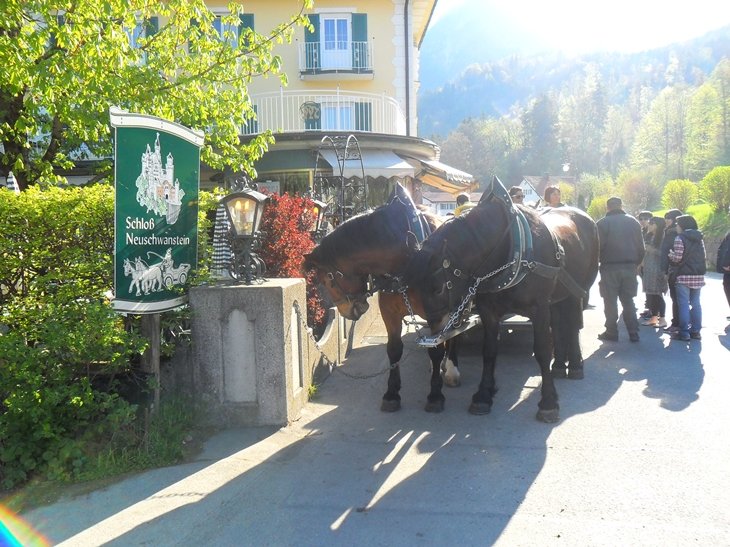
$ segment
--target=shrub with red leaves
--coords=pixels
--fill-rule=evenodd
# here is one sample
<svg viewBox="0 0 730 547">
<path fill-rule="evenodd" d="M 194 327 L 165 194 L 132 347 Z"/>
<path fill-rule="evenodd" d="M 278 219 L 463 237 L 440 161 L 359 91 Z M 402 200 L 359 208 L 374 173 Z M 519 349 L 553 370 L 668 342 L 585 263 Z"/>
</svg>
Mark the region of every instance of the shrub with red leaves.
<svg viewBox="0 0 730 547">
<path fill-rule="evenodd" d="M 310 234 L 316 220 L 312 211 L 314 204 L 310 199 L 297 196 L 270 194 L 262 219 L 260 230 L 264 233 L 259 254 L 266 264 L 267 269 L 266 276 L 270 278 L 293 278 L 302 277 L 302 266 L 305 254 L 311 251 L 315 245 Z M 314 282 L 314 272 L 309 272 L 306 278 L 307 304 L 307 323 L 316 333 L 324 327 L 325 312 Z"/>
</svg>

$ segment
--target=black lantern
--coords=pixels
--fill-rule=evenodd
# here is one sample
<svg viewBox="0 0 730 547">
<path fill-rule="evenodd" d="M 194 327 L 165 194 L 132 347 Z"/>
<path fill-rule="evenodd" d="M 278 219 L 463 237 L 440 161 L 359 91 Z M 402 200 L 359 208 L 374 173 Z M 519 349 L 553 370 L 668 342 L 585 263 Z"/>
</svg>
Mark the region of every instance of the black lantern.
<svg viewBox="0 0 730 547">
<path fill-rule="evenodd" d="M 228 236 L 232 251 L 231 275 L 237 280 L 246 284 L 251 284 L 254 279 L 259 278 L 267 271 L 262 259 L 254 252 L 260 243 L 260 234 L 258 230 L 264 210 L 267 196 L 254 190 L 247 188 L 241 191 L 234 192 L 222 198 L 221 202 L 224 206 L 229 224 Z"/>
<path fill-rule="evenodd" d="M 326 235 L 326 227 L 324 219 L 327 207 L 326 203 L 319 200 L 313 199 L 312 213 L 315 218 L 315 223 L 311 233 L 312 237 L 315 242 L 319 242 L 324 235 Z"/>
</svg>

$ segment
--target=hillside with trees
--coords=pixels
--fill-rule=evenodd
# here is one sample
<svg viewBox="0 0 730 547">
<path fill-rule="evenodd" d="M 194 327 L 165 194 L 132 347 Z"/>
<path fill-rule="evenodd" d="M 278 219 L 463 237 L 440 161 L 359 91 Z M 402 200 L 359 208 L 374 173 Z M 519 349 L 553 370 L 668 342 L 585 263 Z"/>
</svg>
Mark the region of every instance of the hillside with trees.
<svg viewBox="0 0 730 547">
<path fill-rule="evenodd" d="M 658 205 L 666 181 L 687 179 L 697 183 L 718 165 L 730 165 L 730 27 L 690 41 L 636 54 L 598 53 L 571 59 L 557 54 L 525 57 L 514 55 L 494 62 L 470 65 L 458 78 L 433 91 L 422 93 L 419 104 L 420 135 L 434 139 L 442 148 L 442 160 L 474 174 L 482 182 L 496 174 L 506 183 L 516 183 L 525 175 L 558 174 L 567 166 L 571 177 L 577 177 L 588 187 L 590 179 L 617 182 L 635 179 L 643 197 L 636 202 L 644 206 Z"/>
</svg>

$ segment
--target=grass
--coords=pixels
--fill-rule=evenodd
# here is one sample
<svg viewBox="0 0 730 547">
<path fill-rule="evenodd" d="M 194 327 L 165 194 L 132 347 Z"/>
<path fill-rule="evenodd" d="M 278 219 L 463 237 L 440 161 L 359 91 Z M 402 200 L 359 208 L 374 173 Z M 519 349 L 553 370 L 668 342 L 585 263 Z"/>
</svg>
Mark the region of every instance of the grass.
<svg viewBox="0 0 730 547">
<path fill-rule="evenodd" d="M 210 431 L 197 429 L 194 422 L 195 416 L 194 406 L 188 400 L 172 399 L 163 403 L 155 417 L 143 412 L 133 428 L 120 433 L 120 439 L 112 443 L 91 440 L 86 448 L 89 458 L 83 469 L 73 481 L 48 480 L 38 477 L 11 492 L 3 493 L 0 504 L 17 513 L 53 503 L 65 497 L 73 497 L 91 492 L 119 481 L 130 475 L 149 469 L 163 467 L 191 460 L 200 452 L 204 440 L 209 437 Z"/>
</svg>

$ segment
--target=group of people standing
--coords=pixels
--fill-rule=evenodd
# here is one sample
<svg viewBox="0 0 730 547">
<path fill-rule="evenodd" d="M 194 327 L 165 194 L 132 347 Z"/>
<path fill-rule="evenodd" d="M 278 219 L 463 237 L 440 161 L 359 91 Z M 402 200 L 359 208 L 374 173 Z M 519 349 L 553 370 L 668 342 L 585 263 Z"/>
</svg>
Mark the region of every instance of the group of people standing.
<svg viewBox="0 0 730 547">
<path fill-rule="evenodd" d="M 701 340 L 702 316 L 700 292 L 705 283 L 706 253 L 702 234 L 694 217 L 675 209 L 666 212 L 663 218 L 644 210 L 637 220 L 622 209 L 622 200 L 617 197 L 607 199 L 607 214 L 597 222 L 600 241 L 600 293 L 604 300 L 605 331 L 598 336 L 603 341 L 618 341 L 618 315 L 617 300 L 621 302 L 623 319 L 631 342 L 639 342 L 639 320 L 633 299 L 638 293 L 637 273 L 641 276 L 643 288 L 646 295 L 646 309 L 643 314 L 643 325 L 663 329 L 678 341 Z M 671 300 L 671 322 L 666 319 L 667 305 L 663 295 L 668 292 Z"/>
</svg>

